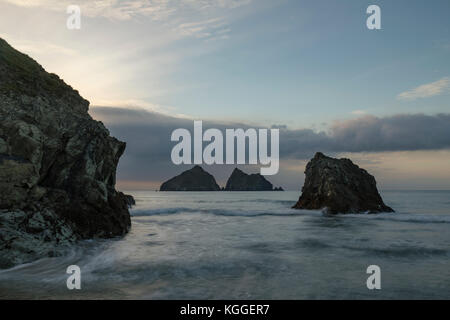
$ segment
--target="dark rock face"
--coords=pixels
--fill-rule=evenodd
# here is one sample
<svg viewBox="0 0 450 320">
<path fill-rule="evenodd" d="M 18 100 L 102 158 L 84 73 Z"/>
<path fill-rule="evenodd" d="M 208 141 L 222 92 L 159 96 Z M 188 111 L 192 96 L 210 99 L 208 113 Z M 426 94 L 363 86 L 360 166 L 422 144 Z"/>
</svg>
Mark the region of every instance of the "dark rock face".
<svg viewBox="0 0 450 320">
<path fill-rule="evenodd" d="M 275 187 L 273 191 L 283 191 L 285 190 L 281 187 Z"/>
<path fill-rule="evenodd" d="M 189 170 L 185 171 L 179 175 L 163 183 L 160 188 L 160 191 L 220 191 L 220 188 L 216 182 L 213 176 L 201 168 L 201 167 L 197 165 Z"/>
<path fill-rule="evenodd" d="M 130 229 L 130 218 L 125 196 L 115 190 L 115 178 L 118 161 L 125 149 L 125 144 L 112 137 L 102 123 L 92 119 L 88 113 L 89 102 L 55 75 L 48 73 L 34 60 L 10 47 L 4 40 L 0 39 L 0 267 L 6 267 L 50 255 L 54 255 L 57 247 L 69 244 L 77 240 L 95 237 L 112 237 L 125 234 Z"/>
<path fill-rule="evenodd" d="M 328 157 L 320 153 L 316 153 L 315 157 L 307 164 L 305 173 L 306 175 L 305 181 L 300 198 L 293 208 L 300 209 L 319 209 L 326 208 L 327 212 L 332 214 L 343 213 L 362 213 L 367 212 L 371 213 L 388 212 L 393 212 L 393 209 L 385 205 L 376 187 L 376 182 L 373 176 L 369 174 L 366 170 L 360 168 L 348 159 L 336 159 Z"/>
<path fill-rule="evenodd" d="M 134 197 L 132 195 L 124 194 L 124 196 L 126 200 L 128 207 L 130 208 L 135 205 L 136 205 L 136 203 Z"/>
<path fill-rule="evenodd" d="M 237 168 L 235 168 L 228 180 L 224 191 L 273 191 L 273 185 L 268 181 L 262 175 L 258 174 L 251 174 L 249 175 L 245 173 Z"/>
</svg>

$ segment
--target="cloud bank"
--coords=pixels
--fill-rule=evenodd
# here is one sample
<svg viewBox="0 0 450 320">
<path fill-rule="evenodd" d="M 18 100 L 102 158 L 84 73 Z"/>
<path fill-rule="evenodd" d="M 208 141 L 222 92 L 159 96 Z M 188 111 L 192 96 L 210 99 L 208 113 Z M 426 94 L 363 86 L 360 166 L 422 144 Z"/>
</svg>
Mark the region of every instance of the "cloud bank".
<svg viewBox="0 0 450 320">
<path fill-rule="evenodd" d="M 283 162 L 302 161 L 310 159 L 318 150 L 331 155 L 348 152 L 376 152 L 438 150 L 450 149 L 450 114 L 425 115 L 421 114 L 400 114 L 394 116 L 386 117 L 364 116 L 356 119 L 334 122 L 327 131 L 318 132 L 311 129 L 290 130 L 286 126 L 277 124 L 272 127 L 280 128 L 280 152 L 281 166 L 279 170 L 283 171 Z M 175 143 L 170 141 L 170 135 L 175 128 L 185 128 L 192 131 L 193 127 L 193 120 L 173 117 L 149 111 L 137 109 L 102 107 L 92 107 L 90 112 L 93 117 L 104 122 L 114 136 L 127 142 L 127 149 L 120 163 L 119 179 L 138 181 L 150 180 L 155 181 L 163 181 L 185 169 L 191 166 L 176 166 L 172 164 L 170 157 L 171 150 Z M 248 128 L 248 125 L 241 123 L 222 123 L 214 121 L 203 121 L 204 130 L 211 127 L 221 130 L 228 128 Z M 234 166 L 213 166 L 208 169 L 220 180 L 225 179 Z"/>
</svg>

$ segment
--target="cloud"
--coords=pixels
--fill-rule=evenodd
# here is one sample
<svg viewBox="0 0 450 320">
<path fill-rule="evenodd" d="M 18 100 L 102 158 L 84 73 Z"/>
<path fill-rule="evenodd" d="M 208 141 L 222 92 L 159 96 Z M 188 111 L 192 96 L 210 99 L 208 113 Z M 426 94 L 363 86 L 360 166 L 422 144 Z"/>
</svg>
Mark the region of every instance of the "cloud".
<svg viewBox="0 0 450 320">
<path fill-rule="evenodd" d="M 102 99 L 91 102 L 95 105 L 106 105 L 110 108 L 120 108 L 130 109 L 133 111 L 141 110 L 146 112 L 155 113 L 182 119 L 191 119 L 191 117 L 182 113 L 178 113 L 174 107 L 150 103 L 146 101 L 134 99 L 122 100 L 100 100 Z M 120 119 L 116 119 L 120 121 Z"/>
<path fill-rule="evenodd" d="M 252 0 L 132 0 L 134 1 L 112 0 L 95 1 L 89 0 L 80 0 L 75 3 L 82 9 L 82 14 L 91 17 L 101 17 L 117 21 L 129 20 L 140 16 L 149 17 L 156 21 L 167 20 L 176 14 L 181 14 L 184 12 L 195 12 L 199 13 L 206 12 L 210 12 L 222 9 L 234 9 L 249 4 Z M 27 7 L 42 8 L 48 10 L 65 12 L 65 8 L 69 5 L 75 4 L 70 0 L 4 0 L 7 2 L 16 6 Z"/>
<path fill-rule="evenodd" d="M 249 4 L 252 0 L 183 0 L 183 2 L 191 4 L 203 9 L 214 8 L 218 7 L 223 8 L 233 9 L 236 8 Z"/>
<path fill-rule="evenodd" d="M 280 156 L 281 162 L 280 171 L 287 179 L 289 175 L 289 167 L 283 167 L 283 163 L 296 167 L 295 160 L 303 165 L 305 160 L 310 159 L 318 150 L 334 156 L 344 153 L 359 153 L 363 152 L 376 153 L 399 151 L 407 151 L 446 150 L 450 149 L 450 114 L 425 115 L 421 114 L 405 114 L 382 118 L 371 116 L 364 116 L 356 119 L 334 122 L 327 132 L 323 131 L 319 132 L 309 129 L 290 130 L 283 127 L 280 131 Z M 177 128 L 185 128 L 192 131 L 193 127 L 193 120 L 174 117 L 139 109 L 100 107 L 92 107 L 90 112 L 93 117 L 104 122 L 114 136 L 127 142 L 127 149 L 120 163 L 118 179 L 128 181 L 162 181 L 190 167 L 173 165 L 170 158 L 170 154 L 174 143 L 170 141 L 171 132 Z M 203 121 L 204 130 L 213 127 L 223 131 L 226 128 L 248 128 L 246 124 L 231 123 L 225 124 L 218 121 Z M 235 165 L 209 166 L 208 170 L 220 180 L 226 179 Z M 292 183 L 296 184 L 300 177 L 300 173 L 295 179 Z M 281 180 L 274 176 L 271 181 L 276 182 Z M 250 170 L 248 166 L 244 170 Z"/>
<path fill-rule="evenodd" d="M 280 133 L 280 152 L 282 156 L 301 159 L 309 158 L 316 151 L 321 151 L 334 153 L 349 152 L 381 152 L 400 151 L 437 150 L 450 148 L 450 114 L 425 115 L 421 114 L 405 114 L 381 118 L 369 115 L 354 119 L 334 122 L 327 132 L 316 132 L 310 129 L 290 130 Z"/>
<path fill-rule="evenodd" d="M 18 6 L 29 7 L 35 7 L 47 5 L 52 1 L 46 0 L 6 0 L 4 1 Z"/>
<path fill-rule="evenodd" d="M 141 105 L 146 109 L 162 113 L 167 111 L 178 116 L 183 116 L 182 112 L 173 108 L 151 104 L 154 100 L 163 101 L 183 91 L 194 90 L 209 84 L 202 82 L 183 81 L 178 78 L 198 63 L 199 58 L 206 58 L 224 47 L 226 41 L 214 41 L 227 39 L 231 36 L 232 26 L 235 21 L 243 18 L 244 14 L 240 12 L 236 15 L 236 9 L 251 4 L 249 0 L 107 0 L 100 1 L 85 0 L 0 0 L 0 12 L 4 12 L 1 21 L 0 36 L 10 43 L 16 49 L 29 55 L 43 66 L 47 71 L 56 73 L 84 96 L 97 105 L 112 105 L 116 106 Z M 73 32 L 66 29 L 67 5 L 80 5 L 82 17 L 82 27 L 80 31 Z M 17 26 L 17 17 L 28 23 Z"/>
<path fill-rule="evenodd" d="M 340 151 L 360 152 L 363 151 L 375 152 L 390 151 L 406 151 L 423 150 L 444 149 L 450 147 L 450 114 L 425 115 L 423 114 L 401 114 L 382 118 L 371 116 L 365 116 L 357 119 L 337 122 L 332 125 L 330 137 L 333 143 L 333 147 Z"/>
<path fill-rule="evenodd" d="M 434 82 L 422 85 L 418 87 L 411 90 L 400 93 L 397 98 L 401 100 L 415 100 L 421 98 L 425 98 L 434 96 L 442 94 L 446 92 L 450 87 L 450 77 L 445 77 Z"/>
<path fill-rule="evenodd" d="M 181 34 L 187 36 L 192 36 L 198 38 L 206 38 L 215 39 L 220 38 L 224 39 L 228 37 L 228 34 L 231 30 L 223 20 L 222 18 L 214 18 L 203 21 L 184 23 L 179 25 L 178 29 Z"/>
<path fill-rule="evenodd" d="M 273 129 L 278 129 L 283 130 L 287 129 L 287 125 L 282 124 L 278 125 L 280 124 L 274 124 L 270 127 Z"/>
<path fill-rule="evenodd" d="M 368 113 L 364 110 L 355 110 L 351 112 L 351 114 L 356 115 L 364 115 Z"/>
<path fill-rule="evenodd" d="M 75 56 L 80 56 L 79 52 L 73 49 L 45 41 L 25 40 L 20 39 L 12 36 L 8 34 L 0 33 L 0 38 L 8 39 L 8 42 L 13 43 L 15 49 L 20 51 L 25 52 L 30 55 L 39 55 L 46 54 L 50 52 L 53 55 L 63 55 L 67 58 L 72 58 Z"/>
<path fill-rule="evenodd" d="M 84 0 L 80 0 L 76 3 L 82 10 L 82 14 L 91 17 L 102 17 L 114 20 L 128 20 L 137 16 L 146 16 L 154 18 L 157 20 L 164 18 L 168 18 L 174 9 L 169 7 L 169 1 L 165 0 L 142 0 L 130 1 L 108 0 L 100 1 Z M 64 12 L 68 5 L 74 5 L 73 1 L 65 0 L 7 0 L 5 1 L 16 6 L 41 8 L 47 10 Z"/>
</svg>

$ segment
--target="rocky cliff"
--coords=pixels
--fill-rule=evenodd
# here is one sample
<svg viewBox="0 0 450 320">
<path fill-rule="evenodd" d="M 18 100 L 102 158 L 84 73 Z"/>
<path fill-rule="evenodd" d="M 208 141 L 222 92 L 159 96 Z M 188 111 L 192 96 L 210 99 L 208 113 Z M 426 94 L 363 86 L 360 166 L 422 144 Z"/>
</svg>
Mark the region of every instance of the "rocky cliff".
<svg viewBox="0 0 450 320">
<path fill-rule="evenodd" d="M 336 159 L 328 157 L 319 152 L 314 157 L 307 165 L 305 173 L 306 175 L 302 193 L 294 208 L 299 209 L 321 209 L 326 208 L 327 212 L 332 214 L 341 213 L 364 213 L 393 212 L 393 209 L 385 205 L 377 190 L 375 178 L 365 170 L 360 168 L 348 159 Z"/>
<path fill-rule="evenodd" d="M 247 174 L 236 167 L 233 171 L 226 184 L 225 191 L 273 191 L 273 185 L 269 181 L 265 179 L 265 177 L 259 174 Z"/>
<path fill-rule="evenodd" d="M 58 254 L 58 249 L 79 239 L 98 237 L 112 237 L 122 235 L 130 229 L 130 219 L 125 196 L 115 190 L 115 178 L 118 161 L 125 149 L 125 144 L 112 137 L 102 123 L 92 119 L 88 113 L 89 103 L 56 75 L 48 73 L 33 59 L 17 51 L 0 38 L 0 267 L 7 267 L 49 255 Z"/>
<path fill-rule="evenodd" d="M 201 168 L 200 166 L 196 165 L 192 169 L 185 171 L 179 175 L 163 183 L 160 188 L 160 191 L 220 191 L 220 188 L 216 182 L 213 176 Z"/>
</svg>

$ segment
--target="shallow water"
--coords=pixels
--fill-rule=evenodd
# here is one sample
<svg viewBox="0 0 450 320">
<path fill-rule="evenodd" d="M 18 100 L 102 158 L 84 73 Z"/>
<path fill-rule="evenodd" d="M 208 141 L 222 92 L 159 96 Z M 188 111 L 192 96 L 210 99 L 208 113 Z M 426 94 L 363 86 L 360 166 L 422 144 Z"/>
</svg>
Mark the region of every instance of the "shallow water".
<svg viewBox="0 0 450 320">
<path fill-rule="evenodd" d="M 290 210 L 298 197 L 298 192 L 152 192 L 132 192 L 137 203 L 132 212 L 132 231 L 123 239 L 86 241 L 81 243 L 65 256 L 45 259 L 0 272 L 0 298 L 69 299 L 75 298 L 174 299 L 450 299 L 450 191 L 386 191 L 382 193 L 386 203 L 398 211 L 393 214 L 327 216 L 318 211 Z M 81 267 L 81 290 L 67 290 L 66 285 L 66 267 L 74 264 Z M 368 290 L 366 268 L 375 264 L 381 267 L 381 290 Z"/>
</svg>

